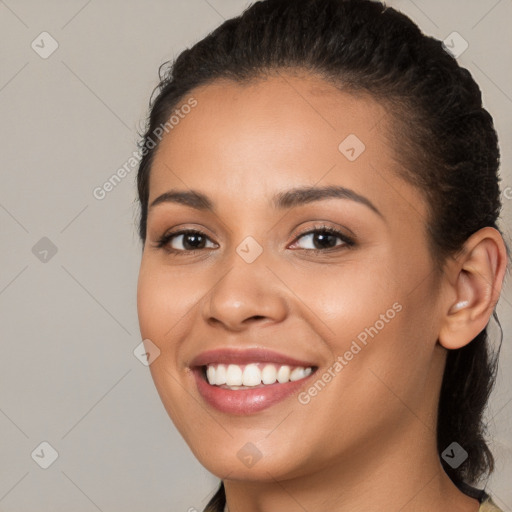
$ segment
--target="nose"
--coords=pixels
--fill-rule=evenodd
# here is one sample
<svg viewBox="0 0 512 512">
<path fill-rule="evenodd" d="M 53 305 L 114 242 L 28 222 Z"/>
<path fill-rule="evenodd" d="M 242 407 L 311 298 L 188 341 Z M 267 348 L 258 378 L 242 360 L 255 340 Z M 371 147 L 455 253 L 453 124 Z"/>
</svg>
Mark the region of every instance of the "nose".
<svg viewBox="0 0 512 512">
<path fill-rule="evenodd" d="M 234 264 L 219 280 L 205 299 L 202 310 L 203 318 L 209 325 L 235 332 L 244 330 L 256 323 L 276 323 L 281 322 L 286 318 L 288 310 L 285 294 L 281 284 L 263 263 L 254 263 L 248 264 L 242 261 Z"/>
</svg>

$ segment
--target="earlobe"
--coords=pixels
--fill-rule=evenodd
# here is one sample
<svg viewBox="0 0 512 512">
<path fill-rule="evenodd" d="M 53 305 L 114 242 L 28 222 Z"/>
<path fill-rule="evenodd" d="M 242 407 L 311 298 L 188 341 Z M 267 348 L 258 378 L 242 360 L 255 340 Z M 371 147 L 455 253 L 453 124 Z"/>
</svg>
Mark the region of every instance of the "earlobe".
<svg viewBox="0 0 512 512">
<path fill-rule="evenodd" d="M 462 251 L 447 268 L 447 285 L 450 289 L 447 298 L 439 336 L 439 343 L 447 349 L 458 349 L 470 343 L 486 326 L 493 312 L 495 306 L 499 298 L 506 268 L 507 259 L 506 248 L 501 234 L 494 228 L 486 227 L 473 234 L 466 242 Z"/>
</svg>

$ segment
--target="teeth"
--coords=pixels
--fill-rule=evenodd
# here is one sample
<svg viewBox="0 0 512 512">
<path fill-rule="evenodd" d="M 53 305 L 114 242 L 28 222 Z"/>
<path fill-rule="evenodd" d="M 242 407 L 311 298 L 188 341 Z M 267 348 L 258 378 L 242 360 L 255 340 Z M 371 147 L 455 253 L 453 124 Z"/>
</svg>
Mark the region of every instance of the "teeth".
<svg viewBox="0 0 512 512">
<path fill-rule="evenodd" d="M 268 364 L 263 369 L 261 373 L 261 380 L 263 384 L 272 384 L 276 382 L 277 378 L 277 371 L 274 365 Z"/>
<path fill-rule="evenodd" d="M 258 386 L 261 382 L 261 372 L 256 364 L 250 364 L 245 367 L 243 372 L 242 381 L 243 386 Z"/>
<path fill-rule="evenodd" d="M 226 378 L 226 384 L 229 386 L 242 386 L 242 371 L 239 365 L 230 364 L 227 369 Z"/>
<path fill-rule="evenodd" d="M 311 374 L 312 373 L 312 369 L 311 367 L 305 368 L 301 367 L 297 367 L 291 372 L 290 376 L 290 380 L 293 381 L 299 380 Z"/>
<path fill-rule="evenodd" d="M 287 365 L 281 365 L 257 363 L 252 363 L 244 366 L 233 364 L 226 365 L 222 364 L 212 364 L 207 366 L 206 373 L 207 381 L 212 385 L 220 386 L 225 385 L 231 389 L 243 389 L 257 386 L 274 384 L 275 382 L 282 383 L 303 379 L 312 373 L 312 367 L 294 367 L 293 369 Z"/>
<path fill-rule="evenodd" d="M 215 380 L 214 384 L 217 385 L 221 385 L 226 384 L 226 366 L 221 364 L 217 366 L 215 373 Z M 214 382 L 210 382 L 211 384 Z"/>
<path fill-rule="evenodd" d="M 306 375 L 305 369 L 301 367 L 298 367 L 293 369 L 290 374 L 290 381 L 295 381 L 305 377 Z"/>
<path fill-rule="evenodd" d="M 277 373 L 277 379 L 279 383 L 284 383 L 289 381 L 290 375 L 290 367 L 286 365 L 280 367 Z"/>
<path fill-rule="evenodd" d="M 216 368 L 213 366 L 211 365 L 207 367 L 207 379 L 209 383 L 216 383 Z"/>
</svg>

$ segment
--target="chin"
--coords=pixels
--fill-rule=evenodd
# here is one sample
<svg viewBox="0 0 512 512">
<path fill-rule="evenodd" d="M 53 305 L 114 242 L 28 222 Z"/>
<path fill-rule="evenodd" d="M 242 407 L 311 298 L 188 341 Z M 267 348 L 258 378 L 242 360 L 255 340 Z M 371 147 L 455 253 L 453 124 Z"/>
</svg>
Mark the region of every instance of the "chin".
<svg viewBox="0 0 512 512">
<path fill-rule="evenodd" d="M 267 450 L 250 442 L 239 442 L 230 438 L 230 442 L 219 446 L 214 450 L 208 445 L 195 446 L 189 443 L 190 448 L 196 458 L 209 472 L 222 479 L 258 482 L 274 482 L 278 480 L 285 480 L 302 476 L 311 472 L 312 466 L 307 462 L 307 458 L 303 455 L 299 456 L 296 449 L 289 453 L 276 446 L 269 447 Z"/>
</svg>

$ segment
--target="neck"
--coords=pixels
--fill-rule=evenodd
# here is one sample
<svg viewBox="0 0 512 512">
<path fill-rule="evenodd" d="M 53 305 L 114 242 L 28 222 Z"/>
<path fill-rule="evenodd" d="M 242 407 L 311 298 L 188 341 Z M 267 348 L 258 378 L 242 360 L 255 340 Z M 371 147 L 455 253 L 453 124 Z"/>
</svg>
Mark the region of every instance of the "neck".
<svg viewBox="0 0 512 512">
<path fill-rule="evenodd" d="M 449 510 L 453 512 L 478 512 L 479 502 L 461 492 L 452 482 L 442 468 L 437 452 L 435 433 L 415 418 L 411 420 L 406 436 L 403 430 L 384 443 L 377 435 L 372 442 L 364 443 L 331 466 L 316 472 L 279 480 L 272 477 L 267 481 L 237 481 L 225 479 L 224 484 L 229 512 L 294 512 L 301 510 L 320 512 L 360 512 L 374 510 L 381 512 L 430 512 L 434 510 Z"/>
</svg>

